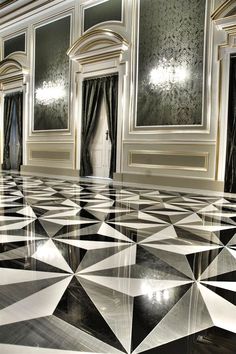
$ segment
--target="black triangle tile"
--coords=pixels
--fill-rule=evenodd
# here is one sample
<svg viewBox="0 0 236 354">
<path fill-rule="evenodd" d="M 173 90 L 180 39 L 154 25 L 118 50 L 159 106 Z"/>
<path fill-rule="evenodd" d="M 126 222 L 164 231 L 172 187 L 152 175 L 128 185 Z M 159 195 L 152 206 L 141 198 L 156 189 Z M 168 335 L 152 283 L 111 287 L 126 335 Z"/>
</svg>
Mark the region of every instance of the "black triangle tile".
<svg viewBox="0 0 236 354">
<path fill-rule="evenodd" d="M 236 271 L 231 271 L 233 272 L 228 272 L 221 274 L 218 275 L 213 277 L 207 278 L 207 281 L 213 281 L 226 282 L 230 281 L 228 282 L 235 282 L 236 276 Z"/>
<path fill-rule="evenodd" d="M 186 354 L 235 354 L 236 336 L 229 332 L 220 329 L 216 327 L 212 327 L 204 331 L 198 332 L 192 335 L 187 336 L 178 340 L 173 341 L 167 344 L 142 352 L 142 354 L 165 354 L 176 353 L 177 349 L 177 353 Z"/>
<path fill-rule="evenodd" d="M 211 290 L 216 294 L 220 296 L 226 300 L 230 302 L 234 305 L 236 305 L 236 293 L 233 291 L 232 291 L 225 289 L 217 287 L 211 286 L 213 285 L 203 284 Z"/>
<path fill-rule="evenodd" d="M 202 252 L 187 254 L 186 257 L 194 275 L 197 280 L 199 277 L 205 270 L 212 261 L 217 257 L 222 250 L 223 249 L 212 249 L 214 250 L 209 250 Z"/>
<path fill-rule="evenodd" d="M 124 349 L 93 303 L 88 296 L 83 288 L 77 280 L 73 278 L 54 312 L 54 315 L 59 318 L 75 327 L 87 332 L 106 343 L 111 345 L 119 350 L 124 351 Z"/>
<path fill-rule="evenodd" d="M 6 285 L 2 285 L 1 287 L 0 296 L 0 310 L 31 295 L 52 285 L 64 279 L 63 275 L 62 277 L 56 278 L 46 279 L 34 281 L 31 281 L 20 283 Z"/>
<path fill-rule="evenodd" d="M 134 350 L 146 337 L 154 328 L 166 315 L 174 306 L 189 289 L 192 285 L 190 284 L 185 285 L 161 291 L 154 291 L 142 296 L 134 297 L 133 321 L 132 344 L 132 350 Z"/>
<path fill-rule="evenodd" d="M 162 259 L 152 253 L 152 248 L 147 249 L 143 247 L 138 245 L 137 248 L 136 265 L 140 266 L 143 268 L 147 268 L 150 272 L 151 270 L 153 274 L 152 278 L 161 279 L 172 279 L 176 279 L 186 277 L 186 275 L 185 275 L 176 269 L 171 266 Z M 154 251 L 155 253 L 155 248 Z"/>
<path fill-rule="evenodd" d="M 71 269 L 75 272 L 82 261 L 84 257 L 87 252 L 87 250 L 80 248 L 64 243 L 58 241 L 54 239 L 54 243 L 57 247 L 58 251 L 59 250 L 63 257 L 69 265 Z"/>
<path fill-rule="evenodd" d="M 235 229 L 226 229 L 228 230 L 223 230 L 216 232 L 215 233 L 223 244 L 226 245 L 229 243 L 229 242 L 233 237 L 236 233 Z"/>
</svg>

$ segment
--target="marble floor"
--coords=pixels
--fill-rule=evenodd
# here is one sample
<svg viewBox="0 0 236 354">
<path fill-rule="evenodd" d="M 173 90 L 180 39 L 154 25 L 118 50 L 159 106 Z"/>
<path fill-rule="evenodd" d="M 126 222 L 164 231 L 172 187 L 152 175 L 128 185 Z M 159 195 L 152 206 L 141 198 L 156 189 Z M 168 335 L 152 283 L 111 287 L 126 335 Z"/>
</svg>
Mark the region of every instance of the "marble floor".
<svg viewBox="0 0 236 354">
<path fill-rule="evenodd" d="M 27 176 L 23 177 L 17 174 L 1 173 L 0 178 L 0 354 L 59 354 L 84 353 L 119 354 L 123 353 L 168 354 L 236 354 L 236 197 L 210 196 L 129 186 L 114 185 L 110 182 L 99 183 L 95 180 L 71 181 Z"/>
</svg>

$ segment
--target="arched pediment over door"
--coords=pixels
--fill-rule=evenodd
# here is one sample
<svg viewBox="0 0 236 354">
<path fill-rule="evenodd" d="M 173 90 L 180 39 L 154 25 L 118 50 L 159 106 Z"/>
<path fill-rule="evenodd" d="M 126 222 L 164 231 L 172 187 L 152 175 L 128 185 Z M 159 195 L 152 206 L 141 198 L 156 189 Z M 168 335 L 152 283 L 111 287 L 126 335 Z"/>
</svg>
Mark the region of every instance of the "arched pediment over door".
<svg viewBox="0 0 236 354">
<path fill-rule="evenodd" d="M 231 16 L 236 14 L 236 4 L 235 0 L 226 0 L 218 7 L 216 9 L 211 16 L 213 20 L 216 20 L 221 19 L 226 17 Z"/>
<path fill-rule="evenodd" d="M 76 162 L 76 168 L 80 169 L 81 137 L 82 107 L 82 84 L 85 79 L 105 76 L 107 75 L 118 74 L 118 107 L 117 130 L 117 147 L 116 172 L 120 172 L 121 168 L 122 142 L 122 123 L 127 115 L 126 110 L 127 105 L 124 102 L 127 95 L 127 87 L 126 83 L 128 72 L 127 73 L 128 68 L 129 42 L 121 35 L 113 31 L 105 29 L 95 29 L 87 32 L 78 39 L 71 47 L 67 53 L 69 57 L 74 63 L 74 84 L 73 91 L 75 99 L 74 102 L 75 122 L 74 122 L 77 157 Z"/>
<path fill-rule="evenodd" d="M 81 65 L 91 62 L 91 63 L 100 62 L 112 58 L 118 58 L 122 62 L 122 55 L 127 51 L 129 46 L 127 41 L 119 34 L 110 30 L 102 29 L 97 29 L 86 33 L 76 41 L 68 51 L 67 53 L 71 60 L 77 61 Z"/>
<path fill-rule="evenodd" d="M 29 70 L 28 69 L 27 58 L 26 54 L 18 52 L 17 54 L 17 52 L 10 55 L 5 59 L 0 62 L 0 85 L 1 91 L 5 92 L 4 91 L 18 88 L 22 88 Z"/>
<path fill-rule="evenodd" d="M 21 91 L 23 92 L 22 133 L 22 138 L 23 164 L 25 163 L 26 149 L 26 135 L 25 128 L 26 130 L 28 125 L 27 122 L 28 118 L 26 114 L 27 110 L 28 98 L 26 86 L 28 79 L 29 68 L 28 63 L 27 54 L 19 52 L 16 52 L 11 54 L 5 59 L 0 62 L 0 132 L 1 140 L 0 138 L 1 154 L 1 163 L 3 160 L 3 152 L 4 136 L 3 132 L 4 126 L 4 97 L 6 94 L 10 94 L 14 92 Z"/>
</svg>

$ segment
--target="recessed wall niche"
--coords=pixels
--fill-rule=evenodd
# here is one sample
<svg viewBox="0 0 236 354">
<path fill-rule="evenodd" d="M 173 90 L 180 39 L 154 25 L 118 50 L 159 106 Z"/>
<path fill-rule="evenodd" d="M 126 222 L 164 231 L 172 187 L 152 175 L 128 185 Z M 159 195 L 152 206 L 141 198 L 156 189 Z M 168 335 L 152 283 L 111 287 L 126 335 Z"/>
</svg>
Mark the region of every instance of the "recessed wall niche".
<svg viewBox="0 0 236 354">
<path fill-rule="evenodd" d="M 122 20 L 122 0 L 107 0 L 95 5 L 89 7 L 84 10 L 84 31 L 85 31 L 97 24 L 108 21 L 117 21 L 121 22 Z"/>
<path fill-rule="evenodd" d="M 34 131 L 47 130 L 63 130 L 68 129 L 68 115 L 69 93 L 69 79 L 70 75 L 69 64 L 69 59 L 66 53 L 70 45 L 70 16 L 68 16 L 63 18 L 39 27 L 35 29 L 35 65 L 34 88 Z"/>
<path fill-rule="evenodd" d="M 11 54 L 11 53 L 18 52 L 18 51 L 25 52 L 26 48 L 25 47 L 25 33 L 21 33 L 23 34 L 20 34 L 11 38 L 4 40 L 4 58 Z"/>
<path fill-rule="evenodd" d="M 138 85 L 136 126 L 143 126 L 186 125 L 200 125 L 202 121 L 203 70 L 204 42 L 204 32 L 206 0 L 159 0 L 140 0 L 139 46 L 138 65 Z"/>
</svg>

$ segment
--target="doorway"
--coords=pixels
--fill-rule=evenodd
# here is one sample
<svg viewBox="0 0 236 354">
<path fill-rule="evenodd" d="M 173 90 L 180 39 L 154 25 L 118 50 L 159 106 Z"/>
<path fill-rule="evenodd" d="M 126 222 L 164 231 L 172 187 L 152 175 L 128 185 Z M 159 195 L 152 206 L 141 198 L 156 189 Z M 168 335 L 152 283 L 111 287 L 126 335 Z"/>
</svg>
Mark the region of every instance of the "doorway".
<svg viewBox="0 0 236 354">
<path fill-rule="evenodd" d="M 93 171 L 93 176 L 108 178 L 109 176 L 110 165 L 111 153 L 111 141 L 109 137 L 108 123 L 106 110 L 104 98 L 103 98 L 101 103 L 100 110 L 98 114 L 98 120 L 96 129 L 92 140 L 90 149 L 91 155 L 91 160 Z"/>
<path fill-rule="evenodd" d="M 23 92 L 16 92 L 9 94 L 5 95 L 4 100 L 4 138 L 3 161 L 3 166 L 2 166 L 4 170 L 15 170 L 19 171 L 22 163 L 22 124 L 23 102 Z"/>
<path fill-rule="evenodd" d="M 80 176 L 89 176 L 111 178 L 116 170 L 116 155 L 117 133 L 118 83 L 118 74 L 83 80 L 83 97 L 82 120 L 81 151 L 81 161 Z"/>
</svg>

